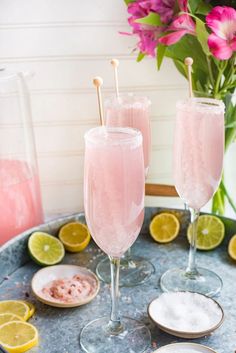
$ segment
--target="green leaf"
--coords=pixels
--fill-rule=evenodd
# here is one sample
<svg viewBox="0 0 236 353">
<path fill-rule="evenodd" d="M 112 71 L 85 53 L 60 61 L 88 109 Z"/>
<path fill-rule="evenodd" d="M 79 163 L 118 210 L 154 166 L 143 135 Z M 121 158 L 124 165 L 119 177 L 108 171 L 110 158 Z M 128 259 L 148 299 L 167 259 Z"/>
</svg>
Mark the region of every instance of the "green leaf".
<svg viewBox="0 0 236 353">
<path fill-rule="evenodd" d="M 146 54 L 141 52 L 140 51 L 136 59 L 137 63 L 138 62 L 142 61 Z"/>
<path fill-rule="evenodd" d="M 156 13 L 152 12 L 150 12 L 148 16 L 135 20 L 135 22 L 152 26 L 161 26 L 162 24 L 160 17 L 160 15 Z"/>
<path fill-rule="evenodd" d="M 126 4 L 127 5 L 130 3 L 135 2 L 135 0 L 124 0 L 124 1 Z"/>
<path fill-rule="evenodd" d="M 208 4 L 204 2 L 201 2 L 197 8 L 195 13 L 198 14 L 204 15 L 204 16 L 208 14 L 211 11 L 212 7 Z"/>
<path fill-rule="evenodd" d="M 173 59 L 175 65 L 178 71 L 186 78 L 187 78 L 186 68 L 184 64 L 184 63 L 179 60 L 175 59 Z"/>
<path fill-rule="evenodd" d="M 197 38 L 202 47 L 203 51 L 207 56 L 211 55 L 210 51 L 209 50 L 208 44 L 207 42 L 209 34 L 206 29 L 206 27 L 203 21 L 198 18 L 196 20 L 196 30 Z"/>
<path fill-rule="evenodd" d="M 160 70 L 163 59 L 165 55 L 166 50 L 166 46 L 161 44 L 159 44 L 157 50 L 157 64 L 158 70 Z"/>
<path fill-rule="evenodd" d="M 189 0 L 189 5 L 192 13 L 196 13 L 195 12 L 201 2 L 201 0 Z"/>
</svg>

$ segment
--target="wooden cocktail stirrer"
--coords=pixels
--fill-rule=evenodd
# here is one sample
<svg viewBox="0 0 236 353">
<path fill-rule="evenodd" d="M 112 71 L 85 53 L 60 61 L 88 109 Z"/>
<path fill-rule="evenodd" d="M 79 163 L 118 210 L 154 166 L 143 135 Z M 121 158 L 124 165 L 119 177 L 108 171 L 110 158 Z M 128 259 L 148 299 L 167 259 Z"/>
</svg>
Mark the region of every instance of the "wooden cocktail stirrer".
<svg viewBox="0 0 236 353">
<path fill-rule="evenodd" d="M 119 96 L 119 92 L 118 77 L 118 72 L 119 60 L 115 59 L 112 59 L 111 62 L 112 67 L 113 65 L 114 71 L 115 85 L 117 99 Z"/>
<path fill-rule="evenodd" d="M 184 62 L 187 67 L 188 74 L 189 90 L 189 97 L 192 98 L 193 98 L 192 81 L 192 73 L 191 75 L 192 71 L 193 59 L 190 57 L 186 57 L 184 61 Z"/>
<path fill-rule="evenodd" d="M 101 87 L 103 83 L 103 79 L 100 77 L 96 77 L 93 79 L 93 83 L 96 88 L 98 101 L 99 110 L 100 122 L 101 125 L 104 125 L 104 120 L 103 109 L 102 100 L 101 91 Z"/>
</svg>

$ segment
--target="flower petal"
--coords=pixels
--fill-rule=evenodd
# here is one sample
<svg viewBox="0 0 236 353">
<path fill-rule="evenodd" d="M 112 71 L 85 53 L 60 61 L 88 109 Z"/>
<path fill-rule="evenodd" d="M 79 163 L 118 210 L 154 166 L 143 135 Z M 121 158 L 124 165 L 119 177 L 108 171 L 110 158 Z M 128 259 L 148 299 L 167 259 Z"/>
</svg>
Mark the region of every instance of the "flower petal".
<svg viewBox="0 0 236 353">
<path fill-rule="evenodd" d="M 181 15 L 179 15 L 171 24 L 168 29 L 171 30 L 178 30 L 183 29 L 187 31 L 188 31 L 189 34 L 195 34 L 195 24 L 191 17 L 189 15 L 185 14 Z"/>
<path fill-rule="evenodd" d="M 214 34 L 211 34 L 208 39 L 208 45 L 212 54 L 218 59 L 221 60 L 225 60 L 229 59 L 232 55 L 233 54 L 233 50 L 226 40 L 223 39 Z"/>
<path fill-rule="evenodd" d="M 206 20 L 206 22 L 208 26 L 213 32 L 214 33 L 223 39 L 232 39 L 236 30 L 236 10 L 233 8 L 225 6 L 217 6 L 212 9 L 212 11 L 207 15 Z"/>
<path fill-rule="evenodd" d="M 178 0 L 179 7 L 181 11 L 186 12 L 188 12 L 188 0 Z"/>
<path fill-rule="evenodd" d="M 181 30 L 173 32 L 172 32 L 166 35 L 159 38 L 159 42 L 165 45 L 169 46 L 176 43 L 177 42 L 186 34 L 189 33 L 185 30 Z"/>
</svg>

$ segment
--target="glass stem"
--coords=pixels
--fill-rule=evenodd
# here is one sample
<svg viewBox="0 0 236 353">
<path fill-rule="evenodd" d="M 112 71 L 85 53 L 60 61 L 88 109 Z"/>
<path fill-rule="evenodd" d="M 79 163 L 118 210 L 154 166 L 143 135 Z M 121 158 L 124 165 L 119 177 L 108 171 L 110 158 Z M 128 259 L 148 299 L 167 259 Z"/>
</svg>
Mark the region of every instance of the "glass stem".
<svg viewBox="0 0 236 353">
<path fill-rule="evenodd" d="M 123 331 L 123 328 L 120 320 L 119 311 L 119 276 L 120 262 L 120 258 L 116 258 L 109 256 L 110 261 L 111 273 L 111 296 L 112 306 L 109 324 L 108 327 L 109 333 L 113 335 L 116 335 Z"/>
<path fill-rule="evenodd" d="M 197 223 L 200 211 L 192 208 L 190 208 L 191 219 L 192 227 L 192 232 L 190 244 L 190 249 L 189 254 L 188 265 L 186 271 L 186 275 L 195 277 L 194 276 L 198 275 L 198 271 L 196 265 L 196 253 L 197 233 Z"/>
</svg>

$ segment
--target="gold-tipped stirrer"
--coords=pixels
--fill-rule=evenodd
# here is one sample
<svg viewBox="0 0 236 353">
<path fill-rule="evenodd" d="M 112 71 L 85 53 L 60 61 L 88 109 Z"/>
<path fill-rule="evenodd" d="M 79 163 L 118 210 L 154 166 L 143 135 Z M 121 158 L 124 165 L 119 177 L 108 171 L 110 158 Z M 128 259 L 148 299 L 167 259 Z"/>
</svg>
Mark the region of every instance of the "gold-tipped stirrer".
<svg viewBox="0 0 236 353">
<path fill-rule="evenodd" d="M 192 71 L 193 59 L 190 57 L 186 57 L 184 61 L 184 62 L 187 67 L 188 78 L 189 88 L 189 97 L 192 98 L 193 98 L 192 80 Z"/>
<path fill-rule="evenodd" d="M 119 91 L 118 76 L 118 72 L 119 60 L 117 59 L 112 59 L 111 62 L 112 67 L 113 65 L 114 71 L 115 85 L 117 99 L 119 96 Z"/>
<path fill-rule="evenodd" d="M 103 106 L 102 102 L 101 87 L 103 83 L 103 79 L 100 77 L 96 77 L 93 79 L 93 83 L 96 88 L 98 101 L 99 113 L 100 119 L 100 123 L 103 127 L 104 124 L 104 121 Z"/>
</svg>

